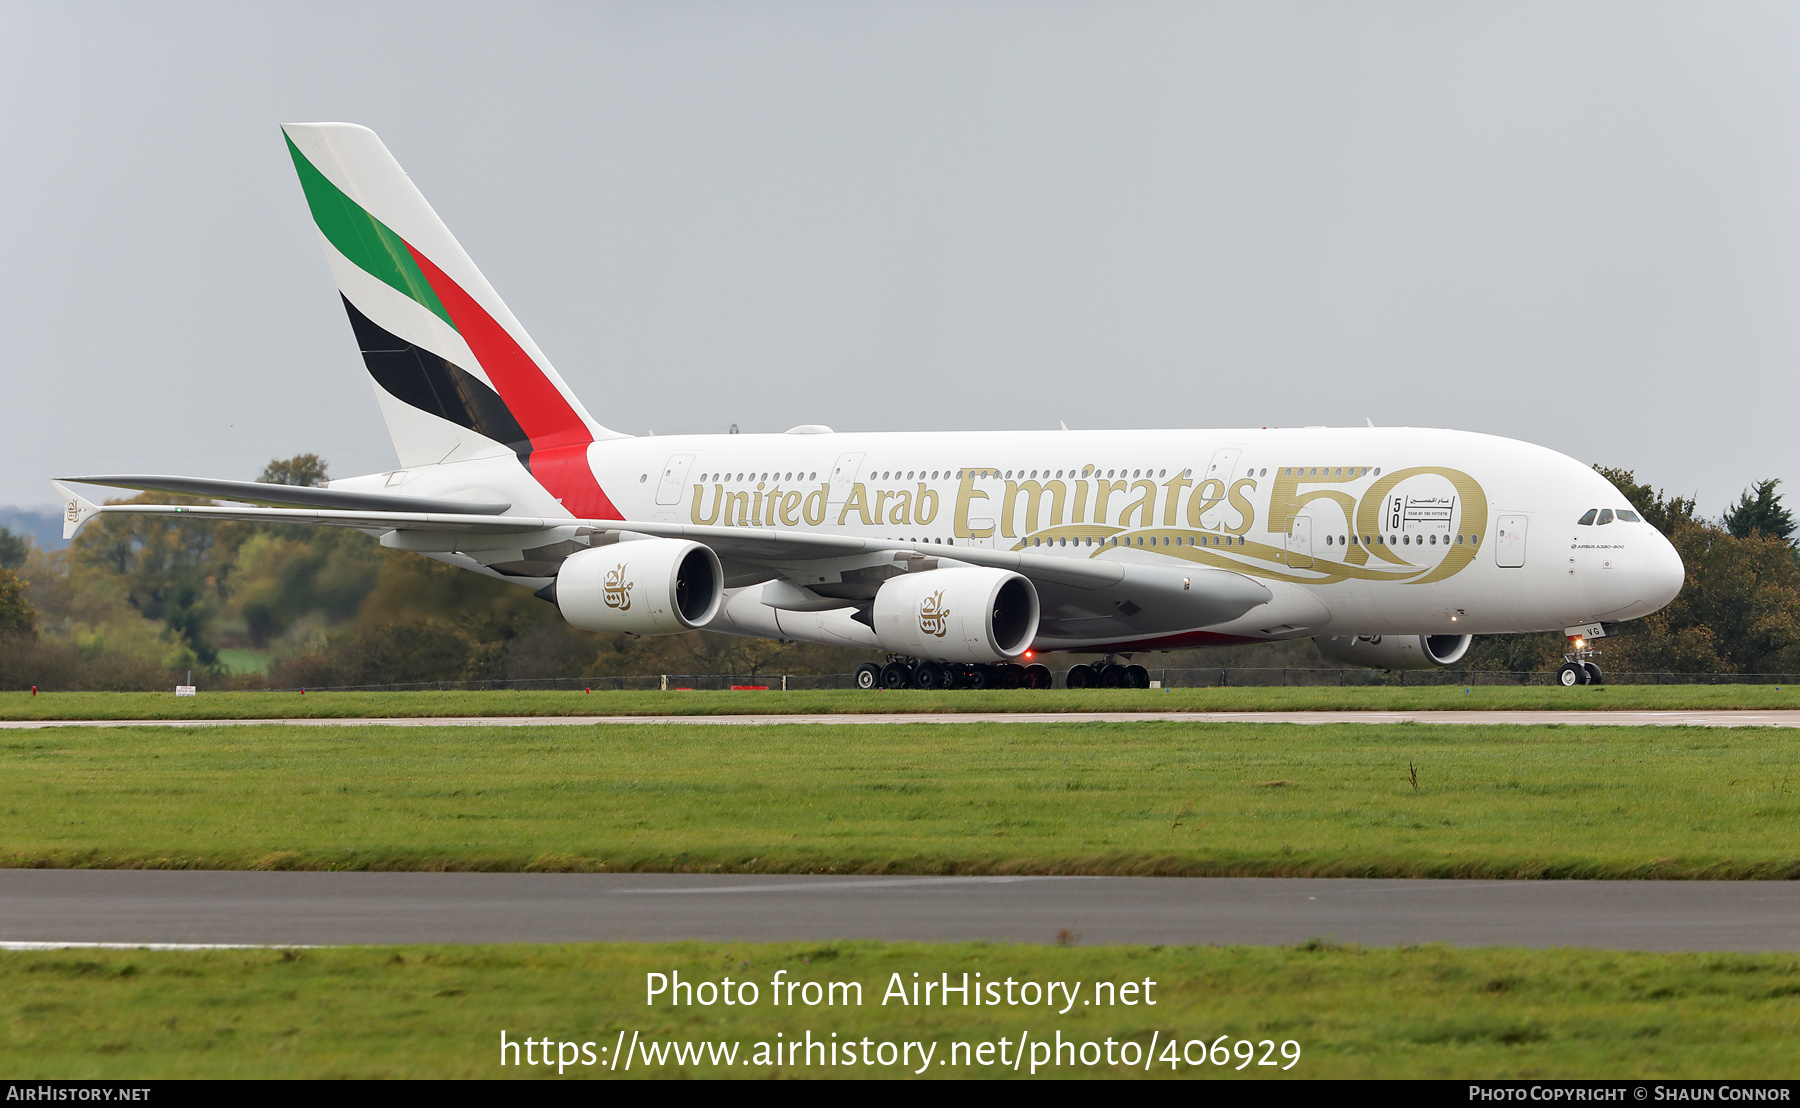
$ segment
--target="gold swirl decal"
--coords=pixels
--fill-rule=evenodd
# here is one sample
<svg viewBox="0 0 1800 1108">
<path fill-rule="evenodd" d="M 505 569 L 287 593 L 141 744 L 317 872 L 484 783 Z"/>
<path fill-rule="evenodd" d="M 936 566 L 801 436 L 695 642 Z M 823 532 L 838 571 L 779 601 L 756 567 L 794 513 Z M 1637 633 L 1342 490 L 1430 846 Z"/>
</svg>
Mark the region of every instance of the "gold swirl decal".
<svg viewBox="0 0 1800 1108">
<path fill-rule="evenodd" d="M 1447 467 L 1425 466 L 1400 470 L 1374 481 L 1358 500 L 1339 489 L 1300 493 L 1298 481 L 1281 481 L 1276 485 L 1274 507 L 1285 520 L 1302 511 L 1306 502 L 1323 499 L 1341 507 L 1355 522 L 1360 539 L 1353 546 L 1313 546 L 1309 564 L 1292 565 L 1286 544 L 1267 544 L 1250 540 L 1234 529 L 1130 529 L 1088 525 L 1048 527 L 1027 536 L 1011 548 L 1021 551 L 1051 547 L 1086 547 L 1090 558 L 1121 547 L 1152 549 L 1159 555 L 1258 578 L 1296 584 L 1321 585 L 1353 580 L 1375 582 L 1421 584 L 1444 580 L 1473 563 L 1486 522 L 1487 499 L 1483 488 L 1471 475 Z M 1429 506 L 1444 541 L 1444 558 L 1434 566 L 1415 565 L 1395 546 L 1381 536 L 1408 529 L 1404 522 L 1383 529 L 1382 514 L 1392 492 L 1405 480 L 1421 476 L 1443 477 L 1455 489 L 1461 518 L 1452 526 L 1454 510 L 1445 497 L 1395 497 L 1394 512 L 1419 512 L 1421 503 Z M 1211 509 L 1218 495 L 1202 483 L 1195 499 Z M 1370 565 L 1371 554 L 1389 566 Z M 1271 520 L 1270 530 L 1282 533 Z"/>
</svg>

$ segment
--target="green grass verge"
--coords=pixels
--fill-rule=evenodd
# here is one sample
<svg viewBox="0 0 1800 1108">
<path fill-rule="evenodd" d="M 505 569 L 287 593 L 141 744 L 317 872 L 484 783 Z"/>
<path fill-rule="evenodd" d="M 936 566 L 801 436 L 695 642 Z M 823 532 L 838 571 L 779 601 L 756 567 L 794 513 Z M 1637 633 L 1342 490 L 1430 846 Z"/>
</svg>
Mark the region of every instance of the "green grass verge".
<svg viewBox="0 0 1800 1108">
<path fill-rule="evenodd" d="M 762 1045 L 812 1033 L 814 1040 L 935 1043 L 927 1077 L 1015 1076 L 1000 1065 L 937 1065 L 964 1042 L 958 1062 L 974 1058 L 973 1043 L 1019 1038 L 1118 1043 L 1115 1060 L 1176 1040 L 1198 1058 L 1197 1040 L 1298 1042 L 1301 1056 L 1290 1071 L 1271 1066 L 1072 1065 L 1040 1069 L 1038 1076 L 1304 1078 L 1781 1078 L 1793 1075 L 1793 1041 L 1800 1032 L 1800 960 L 1792 955 L 1645 954 L 1424 947 L 1372 950 L 1312 943 L 1298 948 L 1068 948 L 973 944 L 679 944 L 429 947 L 179 952 L 73 950 L 0 954 L 0 1068 L 19 1079 L 557 1077 L 556 1066 L 499 1066 L 499 1036 L 593 1043 L 593 1057 L 608 1059 L 618 1041 L 736 1043 L 740 1064 Z M 1068 1012 L 1018 1007 L 907 1008 L 879 1003 L 891 974 L 980 975 L 986 980 L 1082 983 L 1154 980 L 1155 1007 L 1077 1006 Z M 631 1071 L 572 1065 L 561 1077 L 895 1077 L 919 1068 L 916 1050 L 909 1066 L 646 1064 L 634 1053 Z M 758 981 L 759 1005 L 645 1006 L 645 974 L 675 970 L 690 980 Z M 773 1008 L 768 983 L 779 968 L 800 981 L 858 981 L 864 986 L 861 1006 Z"/>
<path fill-rule="evenodd" d="M 1800 707 L 1800 690 L 1790 686 L 1740 685 L 1618 686 L 1564 688 L 1555 686 L 1210 688 L 1157 690 L 951 691 L 638 692 L 601 690 L 593 693 L 525 690 L 413 692 L 205 692 L 194 698 L 175 698 L 172 693 L 0 693 L 0 719 L 234 719 L 559 715 L 689 715 L 931 712 L 1252 711 L 1313 710 L 1488 710 L 1759 709 Z"/>
<path fill-rule="evenodd" d="M 601 871 L 1683 878 L 1800 878 L 1800 744 L 1785 730 L 1662 727 L 1196 724 L 1149 722 L 1102 724 L 991 724 L 527 727 L 246 726 L 226 728 L 69 728 L 0 732 L 0 864 L 15 866 Z"/>
</svg>

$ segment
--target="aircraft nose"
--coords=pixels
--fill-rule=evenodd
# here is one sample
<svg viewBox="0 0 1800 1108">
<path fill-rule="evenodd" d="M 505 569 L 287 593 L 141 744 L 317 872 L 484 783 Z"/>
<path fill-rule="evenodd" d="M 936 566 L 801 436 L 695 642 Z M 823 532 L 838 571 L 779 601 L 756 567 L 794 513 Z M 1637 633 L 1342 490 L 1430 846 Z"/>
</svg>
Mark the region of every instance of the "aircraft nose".
<svg viewBox="0 0 1800 1108">
<path fill-rule="evenodd" d="M 1655 542 L 1648 554 L 1644 568 L 1643 599 L 1653 606 L 1650 611 L 1660 610 L 1675 598 L 1685 583 L 1685 568 L 1679 554 L 1666 537 L 1658 534 Z"/>
</svg>

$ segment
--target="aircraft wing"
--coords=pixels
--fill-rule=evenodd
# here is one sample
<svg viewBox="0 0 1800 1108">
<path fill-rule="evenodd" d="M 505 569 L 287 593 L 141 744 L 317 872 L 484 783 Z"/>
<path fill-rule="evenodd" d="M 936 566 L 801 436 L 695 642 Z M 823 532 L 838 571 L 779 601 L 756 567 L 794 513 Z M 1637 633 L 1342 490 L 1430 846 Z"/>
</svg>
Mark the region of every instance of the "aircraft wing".
<svg viewBox="0 0 1800 1108">
<path fill-rule="evenodd" d="M 94 504 L 60 482 L 52 482 L 64 507 L 64 538 L 70 538 L 92 517 L 103 514 L 170 516 L 275 524 L 279 523 L 345 527 L 370 532 L 407 531 L 526 536 L 567 528 L 690 539 L 710 546 L 723 558 L 772 566 L 885 552 L 908 552 L 980 566 L 1013 570 L 1038 581 L 1082 589 L 1102 589 L 1121 582 L 1126 570 L 1116 562 L 1032 553 L 896 541 L 778 529 L 704 526 L 655 522 L 482 514 L 467 511 L 461 502 L 443 502 L 443 510 L 366 510 L 347 507 L 274 507 L 247 505 Z M 103 479 L 109 484 L 196 493 L 251 495 L 300 499 L 306 494 L 331 491 L 267 486 L 253 483 L 143 477 Z M 430 503 L 416 498 L 392 497 L 409 508 Z"/>
<path fill-rule="evenodd" d="M 238 504 L 95 504 L 58 482 L 52 482 L 64 506 L 64 538 L 71 538 L 90 519 L 107 513 L 345 527 L 383 536 L 384 545 L 427 552 L 460 551 L 459 534 L 485 549 L 504 536 L 516 535 L 521 549 L 602 533 L 687 539 L 705 544 L 741 571 L 733 575 L 742 583 L 808 575 L 829 565 L 872 565 L 890 558 L 935 558 L 949 563 L 1012 570 L 1034 581 L 1045 609 L 1041 630 L 1046 641 L 1074 644 L 1097 641 L 1125 641 L 1226 623 L 1270 601 L 1271 590 L 1247 576 L 1221 569 L 1152 565 L 1111 559 L 1057 556 L 1031 551 L 952 546 L 768 528 L 719 527 L 643 521 L 489 514 L 453 510 L 374 510 L 345 507 L 274 507 Z M 388 533 L 406 533 L 406 539 L 391 542 Z M 465 507 L 458 502 L 439 502 L 447 509 Z"/>
</svg>

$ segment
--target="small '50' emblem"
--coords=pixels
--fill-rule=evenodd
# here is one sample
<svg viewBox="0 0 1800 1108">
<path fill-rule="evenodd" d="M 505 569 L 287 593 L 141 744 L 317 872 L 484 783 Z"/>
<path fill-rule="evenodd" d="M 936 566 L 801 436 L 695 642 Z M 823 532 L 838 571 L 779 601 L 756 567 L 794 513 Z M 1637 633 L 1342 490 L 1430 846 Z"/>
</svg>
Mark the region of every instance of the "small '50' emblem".
<svg viewBox="0 0 1800 1108">
<path fill-rule="evenodd" d="M 943 604 L 943 591 L 939 590 L 923 599 L 920 606 L 919 617 L 919 625 L 922 633 L 943 638 L 947 632 L 947 618 L 950 612 Z"/>
<path fill-rule="evenodd" d="M 609 607 L 624 611 L 629 609 L 631 605 L 630 593 L 634 585 L 624 579 L 627 564 L 623 563 L 603 576 L 603 601 Z"/>
</svg>

